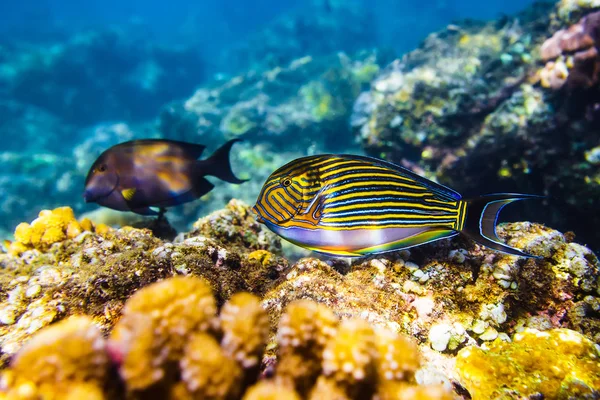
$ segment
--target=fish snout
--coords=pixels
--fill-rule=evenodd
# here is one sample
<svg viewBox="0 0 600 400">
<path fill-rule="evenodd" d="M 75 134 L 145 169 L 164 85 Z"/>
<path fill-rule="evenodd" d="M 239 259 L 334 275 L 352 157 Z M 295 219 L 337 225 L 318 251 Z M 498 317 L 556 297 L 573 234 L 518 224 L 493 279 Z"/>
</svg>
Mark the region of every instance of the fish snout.
<svg viewBox="0 0 600 400">
<path fill-rule="evenodd" d="M 86 189 L 82 195 L 85 202 L 88 203 L 94 202 L 98 199 L 97 198 L 91 190 L 87 189 Z"/>
<path fill-rule="evenodd" d="M 264 219 L 260 214 L 260 213 L 256 205 L 254 205 L 251 210 L 255 215 L 256 220 L 260 223 L 264 223 L 265 220 Z"/>
</svg>

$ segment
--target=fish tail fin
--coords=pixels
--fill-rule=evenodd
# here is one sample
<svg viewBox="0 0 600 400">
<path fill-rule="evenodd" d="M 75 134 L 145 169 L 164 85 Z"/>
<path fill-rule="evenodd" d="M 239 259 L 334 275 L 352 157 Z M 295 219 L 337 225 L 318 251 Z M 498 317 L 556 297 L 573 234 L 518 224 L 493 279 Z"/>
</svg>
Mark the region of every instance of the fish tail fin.
<svg viewBox="0 0 600 400">
<path fill-rule="evenodd" d="M 248 181 L 237 178 L 233 173 L 229 158 L 230 151 L 234 143 L 241 141 L 238 139 L 232 139 L 224 144 L 211 155 L 208 159 L 199 161 L 199 165 L 201 165 L 204 173 L 205 174 L 214 176 L 226 182 L 239 184 Z"/>
<path fill-rule="evenodd" d="M 502 208 L 513 201 L 537 198 L 543 198 L 544 196 L 508 193 L 500 193 L 481 196 L 476 198 L 467 200 L 466 217 L 461 233 L 475 241 L 485 246 L 507 254 L 526 257 L 537 258 L 518 249 L 504 244 L 497 236 L 496 231 L 496 227 L 498 216 Z"/>
</svg>

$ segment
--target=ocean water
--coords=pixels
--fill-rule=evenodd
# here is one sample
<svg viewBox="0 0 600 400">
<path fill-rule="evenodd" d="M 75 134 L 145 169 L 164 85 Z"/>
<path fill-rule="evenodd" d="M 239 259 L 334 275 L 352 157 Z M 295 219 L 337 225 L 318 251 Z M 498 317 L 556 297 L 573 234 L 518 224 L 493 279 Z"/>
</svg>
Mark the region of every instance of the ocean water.
<svg viewBox="0 0 600 400">
<path fill-rule="evenodd" d="M 546 91 L 527 97 L 527 89 L 502 95 L 510 83 L 527 75 L 523 66 L 536 64 L 534 48 L 548 35 L 554 5 L 521 0 L 503 1 L 348 1 L 334 0 L 288 1 L 120 1 L 32 0 L 0 3 L 0 157 L 3 167 L 0 171 L 0 233 L 8 239 L 18 222 L 32 220 L 40 210 L 68 204 L 79 214 L 92 212 L 110 221 L 128 221 L 137 217 L 129 213 L 114 215 L 99 206 L 82 202 L 83 181 L 95 158 L 110 146 L 134 138 L 166 138 L 204 144 L 209 148 L 205 156 L 230 138 L 246 139 L 231 152 L 234 171 L 250 181 L 240 187 L 212 180 L 218 186 L 200 200 L 171 209 L 167 215 L 177 229 L 187 229 L 195 219 L 237 197 L 252 204 L 268 174 L 287 161 L 303 155 L 325 152 L 352 152 L 390 159 L 470 196 L 499 191 L 513 191 L 550 195 L 545 212 L 541 206 L 512 206 L 502 218 L 543 222 L 562 231 L 570 230 L 596 249 L 600 243 L 598 235 L 581 220 L 598 202 L 589 186 L 569 187 L 570 175 L 561 176 L 546 162 L 531 165 L 537 144 L 533 139 L 518 152 L 505 150 L 507 144 L 501 136 L 483 150 L 476 149 L 467 163 L 447 173 L 441 153 L 453 154 L 477 131 L 486 132 L 487 120 L 473 110 L 473 117 L 461 117 L 463 109 L 476 110 L 498 100 L 497 106 L 481 112 L 498 119 L 495 126 L 519 126 L 510 118 L 538 118 L 529 122 L 530 132 L 539 128 L 538 120 L 551 121 L 555 101 Z M 566 167 L 593 157 L 595 149 L 586 141 L 571 144 L 575 153 L 557 155 Z M 376 92 L 397 95 L 398 113 L 391 115 L 377 104 Z M 389 119 L 383 133 L 369 130 L 368 122 L 380 118 Z M 527 123 L 516 133 L 504 128 L 506 135 L 526 134 Z M 524 98 L 523 108 L 514 105 Z M 402 71 L 396 80 L 393 70 Z"/>
</svg>

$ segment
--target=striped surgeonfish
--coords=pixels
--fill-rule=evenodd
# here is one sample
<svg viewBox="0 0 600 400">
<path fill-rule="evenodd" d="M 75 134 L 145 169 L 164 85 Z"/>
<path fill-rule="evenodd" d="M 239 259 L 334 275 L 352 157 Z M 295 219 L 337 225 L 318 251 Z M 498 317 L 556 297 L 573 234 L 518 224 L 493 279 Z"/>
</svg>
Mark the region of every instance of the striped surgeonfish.
<svg viewBox="0 0 600 400">
<path fill-rule="evenodd" d="M 462 199 L 461 195 L 451 189 L 420 176 L 407 169 L 386 161 L 363 156 L 326 154 L 304 157 L 293 161 L 276 170 L 265 182 L 253 210 L 260 222 L 285 239 L 297 245 L 322 253 L 339 256 L 360 256 L 402 249 L 454 236 L 460 233 L 487 247 L 512 255 L 533 257 L 500 241 L 496 234 L 497 215 L 506 204 L 516 200 L 541 197 L 534 195 L 505 193 L 487 195 L 472 199 Z"/>
</svg>

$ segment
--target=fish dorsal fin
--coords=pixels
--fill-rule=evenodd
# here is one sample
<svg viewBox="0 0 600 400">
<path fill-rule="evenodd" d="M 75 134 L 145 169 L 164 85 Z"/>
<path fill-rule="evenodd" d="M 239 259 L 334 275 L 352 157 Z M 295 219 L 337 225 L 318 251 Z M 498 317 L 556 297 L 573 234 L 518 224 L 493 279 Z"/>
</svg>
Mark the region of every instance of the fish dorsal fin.
<svg viewBox="0 0 600 400">
<path fill-rule="evenodd" d="M 167 139 L 138 139 L 126 142 L 125 142 L 118 145 L 118 147 L 135 149 L 133 148 L 147 146 L 164 144 L 182 149 L 184 153 L 188 154 L 192 158 L 198 159 L 202 154 L 206 147 L 206 146 L 199 144 L 185 142 Z"/>
<path fill-rule="evenodd" d="M 440 200 L 451 201 L 459 201 L 462 197 L 459 193 L 445 186 L 430 180 L 415 173 L 408 169 L 385 160 L 365 156 L 344 154 L 339 156 L 342 157 L 372 163 L 383 167 L 392 169 L 401 175 L 414 181 L 426 187 L 434 193 Z"/>
<path fill-rule="evenodd" d="M 136 192 L 136 188 L 126 188 L 121 191 L 121 193 L 124 199 L 129 202 L 132 200 Z"/>
</svg>

